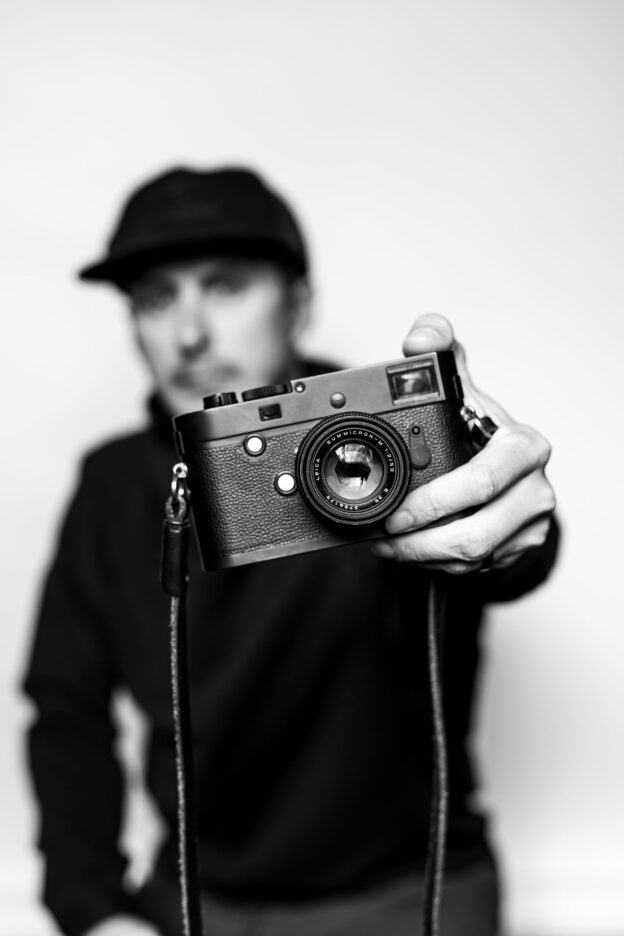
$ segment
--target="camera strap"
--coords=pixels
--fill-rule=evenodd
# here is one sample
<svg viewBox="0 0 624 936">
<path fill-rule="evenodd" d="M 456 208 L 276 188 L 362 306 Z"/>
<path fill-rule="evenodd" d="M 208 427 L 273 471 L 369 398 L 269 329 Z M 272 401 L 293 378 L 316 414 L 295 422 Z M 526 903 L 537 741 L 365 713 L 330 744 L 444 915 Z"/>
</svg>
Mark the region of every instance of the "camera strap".
<svg viewBox="0 0 624 936">
<path fill-rule="evenodd" d="M 429 833 L 423 895 L 423 936 L 438 936 L 444 874 L 448 817 L 448 770 L 446 738 L 443 705 L 442 661 L 445 617 L 445 591 L 443 585 L 443 576 L 432 572 L 429 579 L 427 626 L 428 666 L 431 707 L 433 758 L 433 770 Z"/>
<path fill-rule="evenodd" d="M 197 850 L 192 735 L 186 637 L 186 593 L 188 581 L 188 542 L 190 527 L 186 465 L 179 463 L 174 466 L 170 497 L 166 502 L 162 533 L 161 568 L 161 586 L 170 598 L 169 632 L 170 642 L 170 668 L 176 764 L 178 843 L 180 894 L 183 936 L 203 936 Z"/>
<path fill-rule="evenodd" d="M 433 769 L 429 837 L 425 875 L 423 917 L 423 936 L 438 936 L 443 885 L 448 819 L 448 764 L 443 702 L 442 660 L 445 618 L 445 575 L 431 572 L 429 583 L 427 636 L 429 681 L 431 705 L 433 752 Z M 476 452 L 482 450 L 498 429 L 498 425 L 487 415 L 479 415 L 473 407 L 463 404 L 460 414 L 468 429 L 471 442 Z"/>
</svg>

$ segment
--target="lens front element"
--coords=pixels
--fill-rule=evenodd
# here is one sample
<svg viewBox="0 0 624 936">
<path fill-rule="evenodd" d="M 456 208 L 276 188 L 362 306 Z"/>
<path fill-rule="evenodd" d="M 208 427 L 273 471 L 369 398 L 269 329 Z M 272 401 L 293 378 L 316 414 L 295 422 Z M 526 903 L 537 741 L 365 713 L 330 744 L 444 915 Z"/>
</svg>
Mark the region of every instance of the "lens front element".
<svg viewBox="0 0 624 936">
<path fill-rule="evenodd" d="M 336 495 L 350 501 L 361 500 L 377 490 L 386 474 L 384 464 L 372 447 L 361 443 L 350 442 L 339 445 L 326 456 L 323 468 L 324 482 Z"/>
<path fill-rule="evenodd" d="M 392 512 L 405 495 L 409 482 L 409 459 L 404 442 L 391 425 L 381 418 L 366 414 L 348 413 L 322 420 L 303 438 L 297 457 L 297 471 L 300 489 L 308 504 L 325 518 L 336 523 L 351 525 L 370 524 L 382 520 Z"/>
</svg>

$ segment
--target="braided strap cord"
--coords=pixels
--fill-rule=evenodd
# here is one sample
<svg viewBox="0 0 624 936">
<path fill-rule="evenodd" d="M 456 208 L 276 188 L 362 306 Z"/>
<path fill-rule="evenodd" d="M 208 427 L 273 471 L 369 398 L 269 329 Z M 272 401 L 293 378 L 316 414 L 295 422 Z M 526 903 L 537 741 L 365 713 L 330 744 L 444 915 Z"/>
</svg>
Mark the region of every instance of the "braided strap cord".
<svg viewBox="0 0 624 936">
<path fill-rule="evenodd" d="M 433 764 L 432 795 L 427 862 L 425 874 L 422 936 L 438 936 L 440 929 L 440 915 L 443 885 L 448 815 L 448 767 L 444 719 L 441 666 L 444 630 L 444 593 L 441 578 L 431 575 L 428 599 L 428 656 L 433 738 Z"/>
<path fill-rule="evenodd" d="M 178 855 L 181 910 L 184 936 L 203 936 L 198 867 L 193 776 L 192 737 L 189 702 L 185 629 L 185 597 L 171 597 L 170 616 L 170 662 L 176 761 L 178 841 L 179 845 Z"/>
<path fill-rule="evenodd" d="M 179 881 L 183 936 L 203 936 L 196 835 L 196 815 L 194 795 L 194 774 L 186 634 L 186 593 L 188 580 L 187 557 L 190 526 L 188 515 L 188 491 L 186 487 L 186 466 L 179 464 L 174 467 L 171 498 L 166 503 L 166 516 L 162 528 L 161 581 L 162 588 L 170 597 L 169 631 L 170 643 L 170 669 L 176 764 Z"/>
<path fill-rule="evenodd" d="M 442 893 L 443 889 L 449 802 L 447 749 L 443 705 L 442 659 L 445 616 L 445 594 L 442 575 L 432 574 L 430 578 L 428 601 L 428 659 L 433 735 L 433 771 L 429 837 L 424 889 L 422 936 L 439 936 Z M 464 405 L 460 414 L 468 426 L 475 451 L 482 449 L 499 428 L 488 415 L 479 415 L 472 407 Z"/>
</svg>

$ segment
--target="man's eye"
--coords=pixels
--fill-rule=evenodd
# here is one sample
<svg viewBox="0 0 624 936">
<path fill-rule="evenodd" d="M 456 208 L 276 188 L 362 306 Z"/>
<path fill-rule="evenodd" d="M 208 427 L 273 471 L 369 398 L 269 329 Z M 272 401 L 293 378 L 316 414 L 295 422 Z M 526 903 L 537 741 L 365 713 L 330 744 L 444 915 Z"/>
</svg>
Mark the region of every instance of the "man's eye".
<svg viewBox="0 0 624 936">
<path fill-rule="evenodd" d="M 165 284 L 160 284 L 154 283 L 137 286 L 133 291 L 132 296 L 135 308 L 138 312 L 146 312 L 164 310 L 170 305 L 174 298 L 174 294 L 170 287 Z"/>
<path fill-rule="evenodd" d="M 232 271 L 223 271 L 225 272 L 213 274 L 204 281 L 204 289 L 208 292 L 223 295 L 231 295 L 240 292 L 244 287 L 246 282 L 246 278 L 242 272 Z"/>
</svg>

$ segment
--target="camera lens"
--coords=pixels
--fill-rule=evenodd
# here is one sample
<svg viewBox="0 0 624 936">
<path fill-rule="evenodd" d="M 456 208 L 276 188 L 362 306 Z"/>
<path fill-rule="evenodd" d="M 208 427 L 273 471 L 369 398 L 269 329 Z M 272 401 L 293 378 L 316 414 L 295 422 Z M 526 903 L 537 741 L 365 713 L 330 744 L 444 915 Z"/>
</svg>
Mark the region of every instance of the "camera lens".
<svg viewBox="0 0 624 936">
<path fill-rule="evenodd" d="M 409 457 L 403 440 L 389 423 L 379 417 L 368 414 L 348 413 L 322 420 L 304 437 L 298 451 L 296 467 L 300 489 L 309 506 L 327 520 L 348 526 L 366 525 L 378 522 L 390 514 L 405 496 L 409 483 Z"/>
</svg>

